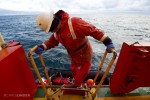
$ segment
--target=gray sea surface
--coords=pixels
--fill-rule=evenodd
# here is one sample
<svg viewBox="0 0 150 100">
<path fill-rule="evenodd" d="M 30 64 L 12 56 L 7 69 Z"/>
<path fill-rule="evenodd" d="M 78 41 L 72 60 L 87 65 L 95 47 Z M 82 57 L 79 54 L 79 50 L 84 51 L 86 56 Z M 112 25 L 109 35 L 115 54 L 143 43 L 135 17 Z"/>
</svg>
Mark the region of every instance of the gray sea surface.
<svg viewBox="0 0 150 100">
<path fill-rule="evenodd" d="M 104 31 L 106 35 L 107 35 L 112 39 L 115 46 L 115 49 L 118 54 L 119 55 L 123 42 L 131 42 L 133 43 L 138 41 L 139 42 L 150 42 L 150 15 L 130 14 L 81 14 L 79 15 L 71 15 L 74 16 L 81 17 L 85 20 L 94 25 L 98 28 Z M 40 44 L 46 40 L 50 37 L 51 33 L 47 34 L 39 29 L 36 24 L 36 15 L 11 15 L 9 16 L 0 16 L 0 31 L 2 34 L 6 42 L 13 40 L 16 41 L 20 42 L 23 46 L 27 57 L 29 61 L 29 59 L 27 54 L 30 49 L 36 45 Z M 55 48 L 43 52 L 43 57 L 46 64 L 47 69 L 52 68 L 62 68 L 69 69 L 70 65 L 70 60 L 67 53 L 66 49 L 61 45 L 60 45 Z M 91 70 L 97 70 L 98 68 L 106 48 L 103 44 L 96 40 L 92 37 L 88 37 L 92 45 L 94 53 L 92 61 L 92 65 Z M 104 64 L 103 70 L 104 72 L 112 56 L 112 54 L 108 54 L 108 56 Z M 37 55 L 35 54 L 34 53 L 34 57 L 40 71 L 42 72 L 42 68 Z M 112 67 L 110 71 L 112 73 L 114 69 L 118 58 L 118 55 L 117 58 Z"/>
</svg>

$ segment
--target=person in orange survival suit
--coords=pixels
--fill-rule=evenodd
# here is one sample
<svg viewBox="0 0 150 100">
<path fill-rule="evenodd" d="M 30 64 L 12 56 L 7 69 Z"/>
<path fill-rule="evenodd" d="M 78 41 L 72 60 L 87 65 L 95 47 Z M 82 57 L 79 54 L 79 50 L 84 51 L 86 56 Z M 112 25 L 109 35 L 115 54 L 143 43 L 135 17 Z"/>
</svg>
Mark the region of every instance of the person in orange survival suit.
<svg viewBox="0 0 150 100">
<path fill-rule="evenodd" d="M 38 47 L 35 51 L 35 53 L 40 54 L 45 50 L 47 50 L 53 48 L 59 44 L 60 43 L 65 47 L 68 53 L 71 60 L 71 70 L 73 73 L 72 75 L 74 79 L 74 81 L 73 85 L 76 86 L 80 86 L 84 80 L 86 76 L 89 72 L 91 66 L 92 60 L 92 53 L 93 53 L 90 42 L 88 40 L 87 36 L 91 36 L 96 39 L 103 43 L 107 48 L 107 50 L 110 54 L 111 53 L 111 49 L 114 49 L 115 48 L 110 38 L 104 34 L 104 32 L 92 25 L 85 21 L 81 18 L 77 17 L 74 17 L 70 18 L 68 13 L 62 10 L 60 10 L 54 14 L 51 12 L 48 13 L 44 12 L 38 15 L 37 17 L 37 21 L 36 21 L 38 26 L 47 33 L 50 32 L 52 32 L 52 34 L 49 39 L 40 45 L 38 45 Z"/>
</svg>

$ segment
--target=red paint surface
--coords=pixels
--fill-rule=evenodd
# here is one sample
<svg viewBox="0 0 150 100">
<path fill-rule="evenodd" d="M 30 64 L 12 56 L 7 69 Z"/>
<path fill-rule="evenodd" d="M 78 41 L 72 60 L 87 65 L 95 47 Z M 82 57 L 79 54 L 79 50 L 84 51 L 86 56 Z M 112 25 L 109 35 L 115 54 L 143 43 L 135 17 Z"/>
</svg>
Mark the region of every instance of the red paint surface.
<svg viewBox="0 0 150 100">
<path fill-rule="evenodd" d="M 110 86 L 111 92 L 115 94 L 126 93 L 130 92 L 135 89 L 139 87 L 149 87 L 150 85 L 150 77 L 149 79 L 150 73 L 150 43 L 148 43 L 137 45 L 132 46 L 126 43 L 124 43 L 121 50 L 120 54 L 117 61 L 115 69 L 110 82 Z"/>
<path fill-rule="evenodd" d="M 31 70 L 23 48 L 22 45 L 17 45 L 13 46 L 11 43 L 9 46 L 1 51 L 0 52 L 0 100 L 33 100 L 33 98 L 36 92 L 37 87 L 35 82 L 34 77 Z M 16 44 L 15 42 L 14 44 Z"/>
</svg>

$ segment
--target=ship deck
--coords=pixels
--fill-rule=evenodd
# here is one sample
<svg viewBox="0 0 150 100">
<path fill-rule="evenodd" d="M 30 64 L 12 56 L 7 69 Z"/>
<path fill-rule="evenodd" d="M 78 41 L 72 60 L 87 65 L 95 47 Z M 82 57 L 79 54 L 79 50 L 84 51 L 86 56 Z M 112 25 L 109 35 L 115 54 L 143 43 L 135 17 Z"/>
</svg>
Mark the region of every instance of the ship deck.
<svg viewBox="0 0 150 100">
<path fill-rule="evenodd" d="M 103 87 L 99 89 L 97 96 L 94 100 L 150 100 L 150 87 L 142 87 L 138 88 L 133 91 L 129 93 L 123 94 L 112 94 L 109 88 L 110 87 Z M 45 100 L 45 96 L 44 92 L 42 88 L 38 88 L 36 94 L 34 98 L 34 100 Z M 72 99 L 74 96 L 76 95 L 72 95 Z"/>
</svg>

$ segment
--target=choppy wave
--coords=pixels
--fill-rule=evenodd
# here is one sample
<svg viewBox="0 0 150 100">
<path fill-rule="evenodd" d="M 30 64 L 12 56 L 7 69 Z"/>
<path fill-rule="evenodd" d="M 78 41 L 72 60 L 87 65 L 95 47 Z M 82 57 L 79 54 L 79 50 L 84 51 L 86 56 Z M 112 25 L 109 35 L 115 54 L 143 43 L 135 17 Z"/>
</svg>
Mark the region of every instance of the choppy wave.
<svg viewBox="0 0 150 100">
<path fill-rule="evenodd" d="M 110 14 L 105 15 L 99 14 L 95 14 L 97 15 L 76 15 L 81 17 L 91 23 L 105 32 L 105 34 L 111 37 L 114 43 L 117 53 L 119 54 L 121 47 L 122 43 L 127 41 L 132 42 L 137 42 L 135 41 L 144 42 L 150 42 L 150 16 L 146 15 L 132 15 L 124 14 L 108 15 Z M 25 50 L 26 54 L 27 54 L 30 49 L 34 46 L 43 42 L 50 36 L 50 34 L 46 34 L 37 27 L 35 23 L 36 16 L 34 15 L 18 15 L 14 16 L 0 16 L 0 31 L 3 34 L 5 41 L 16 40 L 14 41 L 19 41 L 23 46 Z M 66 68 L 68 69 L 70 65 L 70 60 L 67 55 L 68 55 L 66 51 L 63 46 L 60 45 L 56 47 L 43 53 L 43 55 L 47 68 L 51 67 L 62 68 Z M 92 45 L 94 53 L 92 61 L 92 69 L 97 69 L 102 58 L 105 50 L 105 46 L 101 43 L 91 37 L 89 37 L 89 39 Z M 106 61 L 102 70 L 105 70 L 108 64 L 111 57 L 109 55 Z M 38 55 L 34 55 L 36 61 L 39 66 L 39 64 Z M 112 72 L 115 66 L 115 62 L 111 71 Z"/>
</svg>

